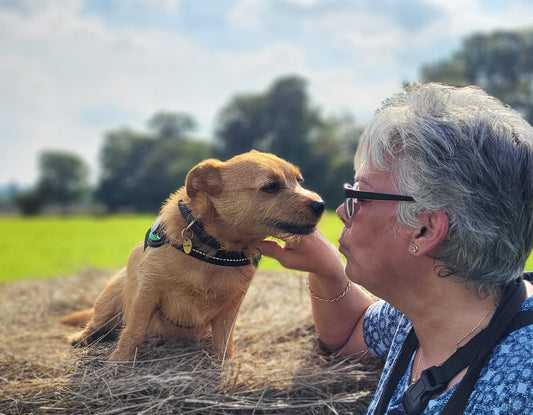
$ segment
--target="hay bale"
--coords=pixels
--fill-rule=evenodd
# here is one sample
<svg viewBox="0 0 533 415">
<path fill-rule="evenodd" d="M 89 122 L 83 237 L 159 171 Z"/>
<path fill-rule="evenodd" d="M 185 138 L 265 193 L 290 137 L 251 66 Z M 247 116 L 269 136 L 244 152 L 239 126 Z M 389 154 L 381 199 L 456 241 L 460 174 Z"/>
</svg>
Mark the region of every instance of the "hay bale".
<svg viewBox="0 0 533 415">
<path fill-rule="evenodd" d="M 134 364 L 130 367 L 104 364 L 114 346 L 114 342 L 103 342 L 86 349 L 70 349 L 65 338 L 73 329 L 56 323 L 59 318 L 77 309 L 90 306 L 107 281 L 109 274 L 88 270 L 80 275 L 44 281 L 20 282 L 0 287 L 0 329 L 3 334 L 0 346 L 0 414 L 112 414 L 137 413 L 156 414 L 179 413 L 224 414 L 360 414 L 364 412 L 375 389 L 381 370 L 381 364 L 374 360 L 361 362 L 356 358 L 347 359 L 325 353 L 318 345 L 310 314 L 310 305 L 302 274 L 288 273 L 258 273 L 242 305 L 235 329 L 235 350 L 233 359 L 223 361 L 211 358 L 212 342 L 210 336 L 198 342 L 147 339 L 139 349 Z"/>
</svg>

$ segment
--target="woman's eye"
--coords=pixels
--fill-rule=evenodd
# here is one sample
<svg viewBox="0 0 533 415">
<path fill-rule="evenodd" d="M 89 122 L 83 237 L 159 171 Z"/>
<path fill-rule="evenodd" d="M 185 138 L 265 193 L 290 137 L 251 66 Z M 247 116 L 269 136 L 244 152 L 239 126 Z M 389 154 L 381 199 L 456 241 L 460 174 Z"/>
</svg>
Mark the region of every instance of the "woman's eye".
<svg viewBox="0 0 533 415">
<path fill-rule="evenodd" d="M 273 182 L 261 187 L 261 191 L 271 194 L 276 193 L 280 190 L 280 186 L 279 183 L 275 182 Z"/>
</svg>

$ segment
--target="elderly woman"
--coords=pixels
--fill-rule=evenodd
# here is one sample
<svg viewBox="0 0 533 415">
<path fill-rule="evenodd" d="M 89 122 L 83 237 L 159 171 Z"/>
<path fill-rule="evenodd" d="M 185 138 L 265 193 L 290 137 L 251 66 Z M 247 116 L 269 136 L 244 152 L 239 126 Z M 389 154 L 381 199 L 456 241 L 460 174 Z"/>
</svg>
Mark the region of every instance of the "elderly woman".
<svg viewBox="0 0 533 415">
<path fill-rule="evenodd" d="M 456 88 L 435 84 L 417 84 L 386 101 L 364 131 L 355 158 L 355 183 L 344 187 L 346 201 L 336 212 L 344 224 L 339 249 L 348 262 L 344 265 L 337 250 L 318 231 L 284 247 L 272 241 L 263 242 L 262 252 L 279 260 L 283 266 L 310 272 L 308 281 L 315 325 L 321 342 L 330 350 L 343 355 L 373 354 L 386 361 L 375 396 L 368 410 L 368 414 L 439 414 L 533 414 L 533 324 L 533 320 L 509 325 L 518 310 L 533 310 L 533 285 L 523 279 L 522 274 L 533 244 L 533 128 L 515 112 L 475 87 Z M 359 285 L 381 299 L 375 302 Z"/>
</svg>

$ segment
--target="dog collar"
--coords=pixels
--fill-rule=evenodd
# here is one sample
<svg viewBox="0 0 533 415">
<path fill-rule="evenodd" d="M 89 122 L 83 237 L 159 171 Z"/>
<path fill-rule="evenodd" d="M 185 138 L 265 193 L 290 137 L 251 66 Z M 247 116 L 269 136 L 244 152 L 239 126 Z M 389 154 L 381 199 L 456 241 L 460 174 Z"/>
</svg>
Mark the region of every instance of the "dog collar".
<svg viewBox="0 0 533 415">
<path fill-rule="evenodd" d="M 170 241 L 165 232 L 160 218 L 158 218 L 147 232 L 145 237 L 144 246 L 144 250 L 148 247 L 155 248 L 168 244 L 185 254 L 205 262 L 216 265 L 225 266 L 245 266 L 251 264 L 257 268 L 261 255 L 249 258 L 242 252 L 224 250 L 219 242 L 205 231 L 201 222 L 193 217 L 192 213 L 183 200 L 179 200 L 178 205 L 181 213 L 187 224 L 182 233 L 182 237 L 186 230 L 190 232 L 190 237 L 184 237 L 184 244 L 175 244 Z M 191 240 L 197 239 L 204 245 L 216 250 L 215 254 L 211 255 L 201 250 L 199 245 L 192 245 Z"/>
</svg>

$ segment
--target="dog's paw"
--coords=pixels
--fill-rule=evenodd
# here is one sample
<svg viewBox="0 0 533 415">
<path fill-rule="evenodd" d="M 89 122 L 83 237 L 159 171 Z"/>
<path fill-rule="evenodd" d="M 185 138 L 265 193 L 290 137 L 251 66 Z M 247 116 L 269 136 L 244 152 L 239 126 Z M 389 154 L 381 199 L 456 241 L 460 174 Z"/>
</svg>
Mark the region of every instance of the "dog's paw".
<svg viewBox="0 0 533 415">
<path fill-rule="evenodd" d="M 84 332 L 83 330 L 73 335 L 67 337 L 70 344 L 74 347 L 85 347 L 89 345 L 89 340 L 85 334 L 85 330 Z"/>
<path fill-rule="evenodd" d="M 130 357 L 128 353 L 125 353 L 118 349 L 116 349 L 108 358 L 107 362 L 110 363 L 119 363 L 126 364 L 131 363 L 131 355 Z"/>
</svg>

